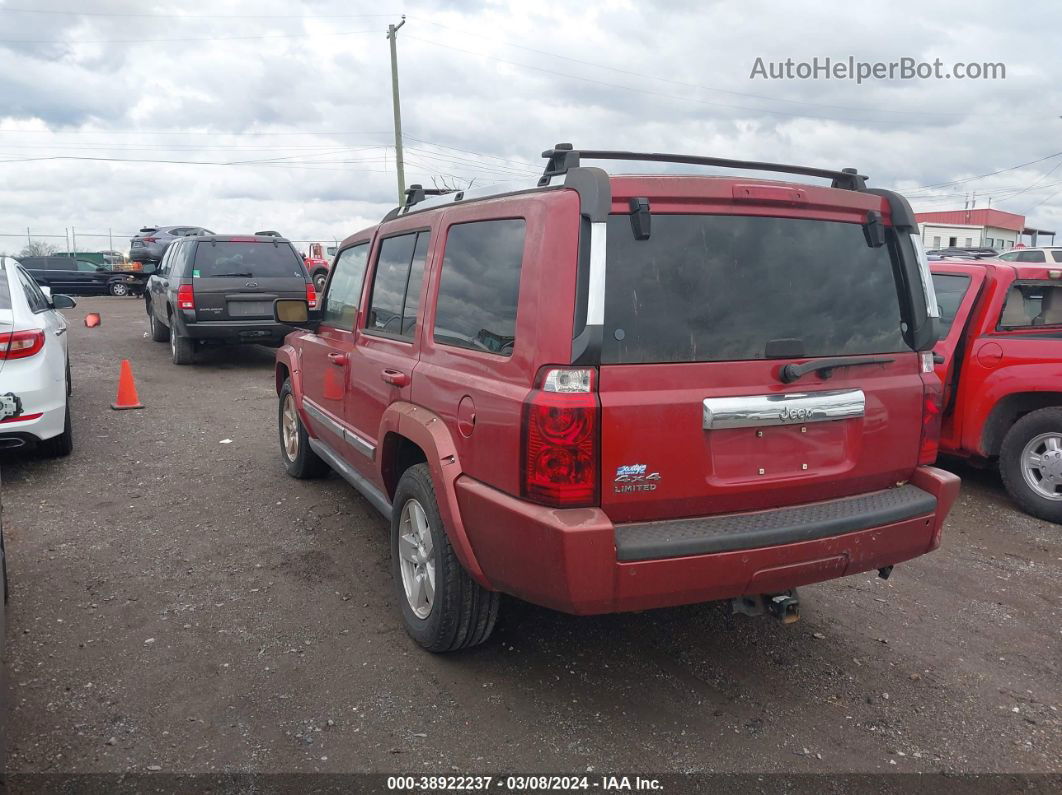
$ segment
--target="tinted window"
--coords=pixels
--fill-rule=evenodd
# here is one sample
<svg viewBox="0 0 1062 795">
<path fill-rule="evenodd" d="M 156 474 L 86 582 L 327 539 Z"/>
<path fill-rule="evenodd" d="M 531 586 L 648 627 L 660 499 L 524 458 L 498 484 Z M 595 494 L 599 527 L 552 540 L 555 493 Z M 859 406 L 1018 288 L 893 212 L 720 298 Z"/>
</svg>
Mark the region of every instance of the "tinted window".
<svg viewBox="0 0 1062 795">
<path fill-rule="evenodd" d="M 413 336 L 429 236 L 427 232 L 390 237 L 382 241 L 377 263 L 366 329 L 408 337 Z"/>
<path fill-rule="evenodd" d="M 1016 258 L 1020 262 L 1034 262 L 1041 263 L 1046 261 L 1045 255 L 1043 251 L 1019 251 Z"/>
<path fill-rule="evenodd" d="M 1018 252 L 1012 251 L 1008 251 L 1007 253 L 1000 255 L 999 259 L 1006 261 L 1015 261 L 1018 255 Z"/>
<path fill-rule="evenodd" d="M 520 275 L 524 244 L 525 221 L 517 219 L 462 224 L 450 228 L 447 237 L 435 317 L 434 338 L 437 342 L 488 351 L 508 356 L 513 350 Z"/>
<path fill-rule="evenodd" d="M 326 293 L 322 319 L 325 324 L 347 330 L 352 330 L 359 302 L 370 247 L 368 243 L 363 243 L 344 250 L 336 260 Z"/>
<path fill-rule="evenodd" d="M 49 309 L 48 300 L 40 289 L 36 282 L 22 269 L 18 269 L 17 273 L 31 310 L 35 313 Z"/>
<path fill-rule="evenodd" d="M 202 278 L 290 277 L 305 280 L 305 270 L 302 262 L 288 243 L 232 242 L 200 242 L 196 248 L 192 275 Z M 193 244 L 182 243 L 186 248 Z"/>
<path fill-rule="evenodd" d="M 946 336 L 949 332 L 963 298 L 970 284 L 970 277 L 962 275 L 933 274 L 932 278 L 940 312 L 940 337 Z"/>
<path fill-rule="evenodd" d="M 12 306 L 6 263 L 0 259 L 0 310 L 10 310 Z"/>
<path fill-rule="evenodd" d="M 1056 250 L 1052 252 L 1053 261 L 1057 263 L 1062 263 L 1062 250 Z"/>
<path fill-rule="evenodd" d="M 748 360 L 766 358 L 768 342 L 776 341 L 787 350 L 802 349 L 808 357 L 908 351 L 901 332 L 901 313 L 889 246 L 867 247 L 860 224 L 763 217 L 653 214 L 650 239 L 635 241 L 628 216 L 609 216 L 606 255 L 607 264 L 603 361 L 611 363 Z"/>
<path fill-rule="evenodd" d="M 101 270 L 99 266 L 90 262 L 82 260 L 76 260 L 76 271 L 95 273 Z"/>
</svg>

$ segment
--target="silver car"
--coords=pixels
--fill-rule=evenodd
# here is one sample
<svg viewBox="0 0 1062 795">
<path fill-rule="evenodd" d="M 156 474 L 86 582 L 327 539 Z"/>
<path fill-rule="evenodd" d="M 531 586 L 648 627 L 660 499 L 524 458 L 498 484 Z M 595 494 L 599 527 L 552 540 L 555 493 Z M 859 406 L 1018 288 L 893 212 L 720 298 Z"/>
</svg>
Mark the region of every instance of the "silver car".
<svg viewBox="0 0 1062 795">
<path fill-rule="evenodd" d="M 130 259 L 135 262 L 160 262 L 165 251 L 171 242 L 182 237 L 205 234 L 215 234 L 210 230 L 195 226 L 168 226 L 152 227 L 148 226 L 140 229 L 138 233 L 130 240 Z"/>
</svg>

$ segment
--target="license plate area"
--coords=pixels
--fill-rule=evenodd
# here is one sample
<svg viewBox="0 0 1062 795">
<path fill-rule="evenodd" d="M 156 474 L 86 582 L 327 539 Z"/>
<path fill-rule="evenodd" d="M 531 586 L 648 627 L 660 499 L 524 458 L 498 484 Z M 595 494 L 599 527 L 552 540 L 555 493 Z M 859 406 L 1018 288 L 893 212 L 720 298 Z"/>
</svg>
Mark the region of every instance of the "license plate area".
<svg viewBox="0 0 1062 795">
<path fill-rule="evenodd" d="M 229 301 L 227 304 L 228 313 L 230 317 L 271 317 L 273 305 L 271 301 Z"/>
</svg>

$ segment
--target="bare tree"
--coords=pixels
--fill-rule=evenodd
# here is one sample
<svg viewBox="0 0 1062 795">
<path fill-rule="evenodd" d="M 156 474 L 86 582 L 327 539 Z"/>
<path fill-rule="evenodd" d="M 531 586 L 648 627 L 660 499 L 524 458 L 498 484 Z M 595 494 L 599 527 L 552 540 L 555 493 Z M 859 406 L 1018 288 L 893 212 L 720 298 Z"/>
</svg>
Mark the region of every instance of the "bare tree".
<svg viewBox="0 0 1062 795">
<path fill-rule="evenodd" d="M 441 190 L 452 192 L 464 191 L 470 189 L 475 182 L 475 178 L 465 180 L 451 175 L 443 175 L 439 176 L 432 176 L 432 181 L 435 188 Z"/>
<path fill-rule="evenodd" d="M 55 245 L 40 241 L 30 241 L 23 248 L 19 256 L 29 257 L 34 256 L 48 256 L 58 253 L 59 249 Z"/>
</svg>

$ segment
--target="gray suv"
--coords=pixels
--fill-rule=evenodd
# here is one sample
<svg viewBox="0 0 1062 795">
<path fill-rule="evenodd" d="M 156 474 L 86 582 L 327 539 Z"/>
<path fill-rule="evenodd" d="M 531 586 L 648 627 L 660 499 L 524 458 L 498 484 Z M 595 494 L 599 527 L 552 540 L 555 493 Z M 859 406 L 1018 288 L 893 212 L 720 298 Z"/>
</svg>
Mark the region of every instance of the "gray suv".
<svg viewBox="0 0 1062 795">
<path fill-rule="evenodd" d="M 140 229 L 138 233 L 130 239 L 130 259 L 135 262 L 147 262 L 160 263 L 166 249 L 174 240 L 188 236 L 208 234 L 214 234 L 209 230 L 196 226 L 167 226 L 153 227 L 149 226 Z"/>
</svg>

